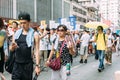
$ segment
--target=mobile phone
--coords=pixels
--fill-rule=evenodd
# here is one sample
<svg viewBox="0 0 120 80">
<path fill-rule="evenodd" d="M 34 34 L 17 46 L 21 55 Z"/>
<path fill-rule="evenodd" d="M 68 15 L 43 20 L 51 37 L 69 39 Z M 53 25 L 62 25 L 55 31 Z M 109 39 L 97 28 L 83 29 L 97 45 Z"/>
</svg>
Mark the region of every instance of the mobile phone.
<svg viewBox="0 0 120 80">
<path fill-rule="evenodd" d="M 37 80 L 38 76 L 36 73 L 33 79 L 33 80 Z"/>
<path fill-rule="evenodd" d="M 12 46 L 17 46 L 17 48 L 20 46 L 16 45 L 18 44 L 14 42 L 13 41 Z"/>
</svg>

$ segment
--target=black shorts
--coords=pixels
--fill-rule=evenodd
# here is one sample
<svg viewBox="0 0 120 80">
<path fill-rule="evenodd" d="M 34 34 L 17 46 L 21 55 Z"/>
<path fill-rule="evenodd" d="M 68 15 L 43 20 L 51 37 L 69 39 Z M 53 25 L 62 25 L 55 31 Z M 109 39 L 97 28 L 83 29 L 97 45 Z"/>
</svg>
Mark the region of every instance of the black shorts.
<svg viewBox="0 0 120 80">
<path fill-rule="evenodd" d="M 33 72 L 33 62 L 27 63 L 22 64 L 24 63 L 20 64 L 22 63 L 16 63 L 15 61 L 12 73 L 12 80 L 32 80 Z"/>
<path fill-rule="evenodd" d="M 0 58 L 1 56 L 0 65 L 0 72 L 3 73 L 4 71 L 4 56 L 5 58 L 3 48 L 4 47 L 0 48 Z"/>
</svg>

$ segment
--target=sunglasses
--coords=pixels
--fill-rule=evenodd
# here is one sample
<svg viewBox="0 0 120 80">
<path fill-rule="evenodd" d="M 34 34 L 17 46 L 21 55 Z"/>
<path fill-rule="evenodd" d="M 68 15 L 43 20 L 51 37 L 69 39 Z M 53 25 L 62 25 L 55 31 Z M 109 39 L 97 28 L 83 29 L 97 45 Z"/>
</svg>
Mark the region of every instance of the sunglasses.
<svg viewBox="0 0 120 80">
<path fill-rule="evenodd" d="M 58 31 L 62 32 L 66 31 L 63 29 L 58 29 Z"/>
</svg>

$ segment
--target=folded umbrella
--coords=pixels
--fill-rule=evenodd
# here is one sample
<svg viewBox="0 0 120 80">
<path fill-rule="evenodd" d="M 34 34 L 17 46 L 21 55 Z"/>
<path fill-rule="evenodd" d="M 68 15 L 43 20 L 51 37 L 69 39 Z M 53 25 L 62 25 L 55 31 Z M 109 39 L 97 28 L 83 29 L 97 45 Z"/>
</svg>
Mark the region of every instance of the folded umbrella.
<svg viewBox="0 0 120 80">
<path fill-rule="evenodd" d="M 33 79 L 33 80 L 37 80 L 38 76 L 36 73 Z"/>
</svg>

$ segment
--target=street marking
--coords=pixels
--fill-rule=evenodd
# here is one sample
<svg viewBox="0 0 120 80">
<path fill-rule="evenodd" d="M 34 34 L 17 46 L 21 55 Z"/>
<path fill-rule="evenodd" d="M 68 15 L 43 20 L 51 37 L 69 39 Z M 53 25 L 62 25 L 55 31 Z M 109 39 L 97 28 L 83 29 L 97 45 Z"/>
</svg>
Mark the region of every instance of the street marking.
<svg viewBox="0 0 120 80">
<path fill-rule="evenodd" d="M 71 70 L 75 69 L 81 66 L 79 65 L 72 67 Z"/>
</svg>

